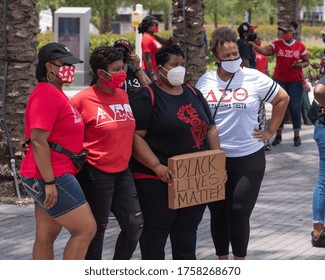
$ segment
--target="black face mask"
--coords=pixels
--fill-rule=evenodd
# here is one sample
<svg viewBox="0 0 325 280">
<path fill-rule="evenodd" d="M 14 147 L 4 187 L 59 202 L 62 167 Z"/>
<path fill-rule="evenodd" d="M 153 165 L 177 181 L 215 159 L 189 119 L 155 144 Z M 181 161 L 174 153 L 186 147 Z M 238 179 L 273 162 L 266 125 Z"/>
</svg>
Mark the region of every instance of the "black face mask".
<svg viewBox="0 0 325 280">
<path fill-rule="evenodd" d="M 322 36 L 322 40 L 324 44 L 325 42 L 325 36 Z"/>
<path fill-rule="evenodd" d="M 254 42 L 257 38 L 257 33 L 250 33 L 250 35 L 249 33 L 247 37 L 248 41 L 250 41 Z"/>
</svg>

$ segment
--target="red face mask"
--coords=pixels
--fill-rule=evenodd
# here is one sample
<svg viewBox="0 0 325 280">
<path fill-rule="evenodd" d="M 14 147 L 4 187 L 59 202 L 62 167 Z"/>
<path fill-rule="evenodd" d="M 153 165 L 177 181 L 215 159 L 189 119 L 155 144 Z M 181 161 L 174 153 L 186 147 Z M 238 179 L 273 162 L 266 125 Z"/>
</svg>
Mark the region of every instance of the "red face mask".
<svg viewBox="0 0 325 280">
<path fill-rule="evenodd" d="M 158 26 L 153 26 L 152 28 L 152 32 L 155 33 L 157 33 L 159 30 Z"/>
<path fill-rule="evenodd" d="M 288 41 L 292 39 L 293 35 L 292 33 L 285 33 L 287 34 L 282 34 L 282 39 L 286 41 Z"/>
<path fill-rule="evenodd" d="M 66 83 L 72 83 L 74 79 L 75 66 L 73 65 L 64 65 L 59 68 L 59 73 L 58 71 L 57 77 L 61 80 Z"/>
<path fill-rule="evenodd" d="M 126 75 L 127 76 L 125 71 L 122 71 L 118 73 L 114 74 L 109 73 L 104 70 L 103 71 L 108 74 L 112 77 L 112 80 L 110 81 L 104 80 L 102 81 L 102 85 L 106 85 L 110 87 L 111 89 L 115 89 L 120 88 L 122 87 L 126 79 Z"/>
</svg>

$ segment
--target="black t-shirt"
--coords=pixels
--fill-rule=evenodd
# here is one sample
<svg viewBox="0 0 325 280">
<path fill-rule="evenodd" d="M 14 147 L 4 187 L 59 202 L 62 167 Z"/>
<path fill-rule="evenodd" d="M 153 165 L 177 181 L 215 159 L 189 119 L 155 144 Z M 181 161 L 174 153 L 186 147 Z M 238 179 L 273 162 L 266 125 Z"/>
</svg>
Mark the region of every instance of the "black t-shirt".
<svg viewBox="0 0 325 280">
<path fill-rule="evenodd" d="M 130 102 L 136 122 L 136 130 L 146 130 L 147 133 L 144 139 L 158 158 L 162 164 L 167 165 L 168 158 L 177 155 L 205 150 L 207 149 L 207 134 L 210 125 L 214 123 L 209 107 L 201 92 L 196 89 L 196 95 L 187 85 L 182 85 L 184 92 L 179 95 L 171 95 L 161 89 L 153 83 L 150 86 L 154 93 L 154 102 L 153 106 L 150 92 L 148 88 L 143 88 L 130 98 Z M 132 171 L 147 174 L 154 174 L 151 170 L 147 168 L 133 159 L 131 166 Z"/>
<path fill-rule="evenodd" d="M 136 75 L 134 66 L 130 64 L 128 64 L 127 67 L 127 77 L 125 82 L 122 88 L 127 92 L 129 97 L 139 90 L 142 87 L 138 78 Z"/>
<path fill-rule="evenodd" d="M 255 52 L 251 46 L 243 40 L 242 39 L 238 39 L 237 42 L 237 44 L 240 56 L 242 59 L 246 59 L 249 60 L 250 68 L 256 69 L 256 56 Z"/>
</svg>

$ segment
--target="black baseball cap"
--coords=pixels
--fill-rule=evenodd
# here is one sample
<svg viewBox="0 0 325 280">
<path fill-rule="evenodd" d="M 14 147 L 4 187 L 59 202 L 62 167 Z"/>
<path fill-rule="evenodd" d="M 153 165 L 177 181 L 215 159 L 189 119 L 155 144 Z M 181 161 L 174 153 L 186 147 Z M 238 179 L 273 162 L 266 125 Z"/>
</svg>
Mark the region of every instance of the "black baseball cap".
<svg viewBox="0 0 325 280">
<path fill-rule="evenodd" d="M 248 31 L 249 30 L 253 30 L 258 28 L 258 26 L 255 26 L 251 25 L 247 22 L 244 22 L 240 24 L 237 30 L 239 34 L 242 34 Z"/>
<path fill-rule="evenodd" d="M 83 61 L 73 56 L 68 47 L 63 44 L 55 42 L 52 42 L 40 48 L 40 49 L 38 53 L 38 58 L 39 62 L 44 62 L 44 63 L 52 60 L 59 59 L 65 63 L 70 64 L 83 63 Z"/>
</svg>

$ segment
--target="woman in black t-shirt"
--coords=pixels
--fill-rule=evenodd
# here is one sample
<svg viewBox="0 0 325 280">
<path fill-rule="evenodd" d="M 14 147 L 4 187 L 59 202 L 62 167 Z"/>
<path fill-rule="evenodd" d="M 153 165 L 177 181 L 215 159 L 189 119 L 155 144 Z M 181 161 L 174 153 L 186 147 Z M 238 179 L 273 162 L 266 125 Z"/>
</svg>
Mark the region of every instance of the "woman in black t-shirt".
<svg viewBox="0 0 325 280">
<path fill-rule="evenodd" d="M 197 228 L 202 218 L 206 205 L 199 205 L 173 210 L 168 208 L 168 184 L 173 180 L 173 173 L 167 166 L 168 158 L 177 155 L 206 150 L 209 142 L 210 149 L 220 149 L 219 139 L 217 130 L 207 104 L 200 91 L 184 84 L 185 69 L 182 65 L 184 61 L 184 54 L 177 45 L 170 45 L 161 47 L 156 54 L 156 58 L 158 69 L 158 80 L 149 85 L 152 91 L 147 88 L 143 88 L 130 98 L 131 105 L 136 122 L 136 130 L 134 138 L 133 153 L 135 160 L 131 163 L 145 225 L 140 240 L 142 259 L 165 259 L 165 244 L 169 235 L 171 240 L 173 259 L 195 259 L 196 239 Z"/>
</svg>

